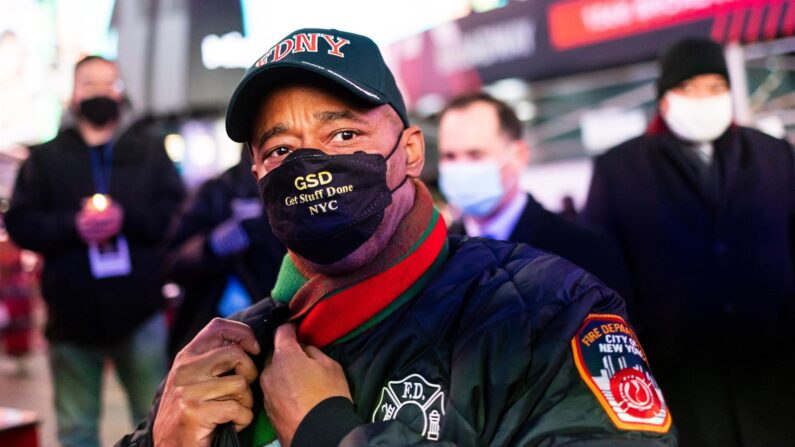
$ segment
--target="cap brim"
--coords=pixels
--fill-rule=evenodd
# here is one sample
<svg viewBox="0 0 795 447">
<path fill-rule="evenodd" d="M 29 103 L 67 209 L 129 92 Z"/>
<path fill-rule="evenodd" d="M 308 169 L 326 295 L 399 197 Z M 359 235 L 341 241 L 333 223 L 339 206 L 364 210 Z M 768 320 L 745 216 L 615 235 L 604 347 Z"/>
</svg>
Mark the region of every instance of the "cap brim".
<svg viewBox="0 0 795 447">
<path fill-rule="evenodd" d="M 241 81 L 232 95 L 227 109 L 225 125 L 228 136 L 234 141 L 243 143 L 251 139 L 251 126 L 263 97 L 272 87 L 292 77 L 297 73 L 304 72 L 314 73 L 335 83 L 365 102 L 374 106 L 388 104 L 386 95 L 355 79 L 348 78 L 324 67 L 310 63 L 280 62 L 275 64 L 262 67 L 246 75 Z"/>
</svg>

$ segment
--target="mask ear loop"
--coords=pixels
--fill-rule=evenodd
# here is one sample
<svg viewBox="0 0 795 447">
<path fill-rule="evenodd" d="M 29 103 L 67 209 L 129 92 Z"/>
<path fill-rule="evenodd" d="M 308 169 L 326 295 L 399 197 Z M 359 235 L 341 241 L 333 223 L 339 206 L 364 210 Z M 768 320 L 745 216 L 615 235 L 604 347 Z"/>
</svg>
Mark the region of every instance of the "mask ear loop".
<svg viewBox="0 0 795 447">
<path fill-rule="evenodd" d="M 408 128 L 403 128 L 401 131 L 395 144 L 385 159 L 387 162 L 395 152 L 402 138 L 403 132 Z M 408 175 L 406 175 L 402 181 L 394 188 L 390 190 L 390 194 L 394 193 L 397 190 L 403 186 L 408 180 Z"/>
<path fill-rule="evenodd" d="M 511 156 L 504 152 L 502 158 L 499 163 L 500 178 L 502 178 L 502 172 L 501 174 L 502 169 L 506 167 L 509 163 L 513 161 Z M 507 189 L 505 188 L 507 195 L 507 191 L 513 188 L 521 183 L 521 172 Z M 507 150 L 514 150 L 512 147 Z M 511 142 L 508 144 L 512 144 L 515 142 Z"/>
<path fill-rule="evenodd" d="M 406 175 L 402 181 L 394 188 L 390 190 L 390 194 L 394 193 L 394 192 L 402 187 L 408 180 L 408 175 Z"/>
<path fill-rule="evenodd" d="M 402 138 L 403 132 L 408 128 L 403 128 L 398 136 L 397 140 L 395 144 L 385 159 L 388 161 L 392 156 L 395 152 Z"/>
</svg>

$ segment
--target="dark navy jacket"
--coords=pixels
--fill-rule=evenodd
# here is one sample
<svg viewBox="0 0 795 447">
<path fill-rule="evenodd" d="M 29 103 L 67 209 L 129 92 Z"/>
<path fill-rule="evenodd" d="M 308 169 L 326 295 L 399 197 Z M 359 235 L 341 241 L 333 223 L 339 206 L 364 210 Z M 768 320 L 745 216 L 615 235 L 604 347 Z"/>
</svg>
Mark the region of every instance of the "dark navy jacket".
<svg viewBox="0 0 795 447">
<path fill-rule="evenodd" d="M 575 369 L 572 341 L 588 314 L 610 314 L 625 316 L 623 300 L 591 275 L 563 259 L 521 244 L 451 237 L 449 260 L 426 288 L 376 326 L 351 339 L 326 347 L 324 351 L 343 366 L 354 402 L 335 397 L 320 403 L 305 417 L 294 436 L 293 446 L 420 446 L 520 446 L 549 445 L 651 446 L 676 445 L 673 430 L 666 433 L 618 429 Z M 274 301 L 264 300 L 238 316 L 260 334 L 274 310 Z M 151 421 L 157 409 L 155 404 L 152 417 L 120 442 L 120 446 L 151 445 Z M 250 428 L 240 433 L 240 445 L 250 445 Z M 262 410 L 261 397 L 255 397 L 255 413 Z"/>
<path fill-rule="evenodd" d="M 786 142 L 751 129 L 733 126 L 714 143 L 714 163 L 705 165 L 664 127 L 614 148 L 595 160 L 591 189 L 583 215 L 588 222 L 604 228 L 616 237 L 628 262 L 635 293 L 633 320 L 648 352 L 657 377 L 667 394 L 685 445 L 788 445 L 791 420 L 782 403 L 795 399 L 795 387 L 786 368 L 792 359 L 792 310 L 795 287 L 793 224 L 795 220 L 795 175 L 792 147 Z"/>
</svg>

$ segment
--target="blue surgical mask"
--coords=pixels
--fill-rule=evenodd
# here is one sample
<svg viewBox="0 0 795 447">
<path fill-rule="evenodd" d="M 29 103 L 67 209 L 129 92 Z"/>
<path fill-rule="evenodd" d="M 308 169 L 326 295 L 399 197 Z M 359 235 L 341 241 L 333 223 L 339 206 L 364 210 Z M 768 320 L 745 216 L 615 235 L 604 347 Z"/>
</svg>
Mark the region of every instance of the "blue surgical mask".
<svg viewBox="0 0 795 447">
<path fill-rule="evenodd" d="M 506 193 L 502 183 L 500 170 L 502 164 L 492 161 L 483 161 L 479 162 L 451 162 L 441 164 L 439 168 L 440 174 L 439 182 L 441 190 L 450 203 L 461 210 L 464 214 L 477 217 L 484 217 L 493 212 Z"/>
</svg>

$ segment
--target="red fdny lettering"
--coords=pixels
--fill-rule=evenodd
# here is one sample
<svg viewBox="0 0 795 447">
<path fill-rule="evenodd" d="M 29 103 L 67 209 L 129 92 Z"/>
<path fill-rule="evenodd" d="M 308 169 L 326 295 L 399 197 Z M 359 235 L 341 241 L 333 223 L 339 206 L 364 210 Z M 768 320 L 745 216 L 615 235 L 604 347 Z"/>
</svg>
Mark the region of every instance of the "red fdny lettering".
<svg viewBox="0 0 795 447">
<path fill-rule="evenodd" d="M 346 39 L 340 38 L 336 38 L 338 39 L 336 43 L 334 41 L 334 36 L 326 34 L 322 34 L 327 43 L 333 48 L 327 52 L 329 54 L 344 58 L 344 53 L 340 52 L 340 49 L 345 45 L 350 43 L 350 41 Z"/>
<path fill-rule="evenodd" d="M 294 36 L 295 46 L 294 53 L 303 52 L 305 51 L 310 52 L 317 52 L 318 33 L 304 34 L 306 33 L 299 33 Z"/>
<path fill-rule="evenodd" d="M 284 58 L 290 54 L 304 52 L 318 52 L 318 37 L 321 35 L 330 48 L 326 51 L 330 55 L 344 58 L 344 52 L 340 50 L 345 46 L 351 42 L 347 39 L 327 34 L 311 33 L 299 33 L 289 39 L 285 39 L 273 47 L 255 63 L 255 67 L 260 67 L 270 62 L 276 62 Z"/>
<path fill-rule="evenodd" d="M 288 39 L 281 42 L 276 46 L 273 58 L 271 62 L 275 62 L 280 60 L 289 54 L 293 53 L 294 46 L 294 42 L 292 39 Z"/>
<path fill-rule="evenodd" d="M 273 52 L 275 48 L 272 48 L 259 59 L 257 61 L 255 64 L 256 67 L 260 67 L 268 63 L 268 59 Z"/>
</svg>

